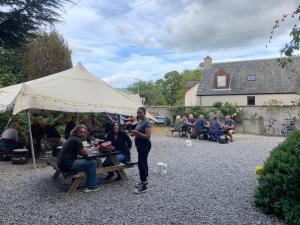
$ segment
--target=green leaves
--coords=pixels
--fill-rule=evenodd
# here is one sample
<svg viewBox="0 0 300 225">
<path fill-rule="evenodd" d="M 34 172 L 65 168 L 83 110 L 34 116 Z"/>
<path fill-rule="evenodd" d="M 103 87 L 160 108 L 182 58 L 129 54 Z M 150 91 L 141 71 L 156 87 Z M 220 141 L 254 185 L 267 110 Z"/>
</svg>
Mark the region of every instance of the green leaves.
<svg viewBox="0 0 300 225">
<path fill-rule="evenodd" d="M 37 38 L 30 42 L 25 53 L 26 69 L 27 79 L 30 80 L 39 78 L 62 71 L 68 69 L 72 67 L 71 56 L 71 51 L 69 50 L 67 42 L 55 31 L 48 33 L 45 32 L 38 35 Z"/>
<path fill-rule="evenodd" d="M 41 25 L 53 24 L 62 20 L 58 10 L 63 10 L 63 3 L 70 0 L 34 0 L 36 1 L 28 0 L 16 0 L 12 1 L 2 1 L 0 4 L 1 10 L 5 9 L 5 11 L 0 11 L 0 47 L 6 48 L 19 47 L 26 43 L 30 39 L 34 37 L 34 33 L 40 30 Z"/>
<path fill-rule="evenodd" d="M 258 181 L 258 185 L 254 195 L 255 203 L 264 213 L 273 213 L 280 217 L 284 218 L 289 225 L 298 225 L 300 221 L 300 148 L 300 131 L 297 130 L 289 136 L 288 136 L 286 140 L 275 148 L 272 151 L 269 157 L 266 161 Z"/>
<path fill-rule="evenodd" d="M 137 93 L 146 97 L 146 105 L 150 105 L 154 106 L 160 105 L 183 106 L 184 104 L 185 89 L 185 85 L 187 81 L 200 81 L 201 71 L 198 69 L 194 70 L 186 70 L 181 73 L 174 71 L 169 72 L 165 74 L 163 79 L 156 80 L 155 82 L 151 81 L 139 81 L 134 83 L 127 88 L 130 92 Z"/>
</svg>

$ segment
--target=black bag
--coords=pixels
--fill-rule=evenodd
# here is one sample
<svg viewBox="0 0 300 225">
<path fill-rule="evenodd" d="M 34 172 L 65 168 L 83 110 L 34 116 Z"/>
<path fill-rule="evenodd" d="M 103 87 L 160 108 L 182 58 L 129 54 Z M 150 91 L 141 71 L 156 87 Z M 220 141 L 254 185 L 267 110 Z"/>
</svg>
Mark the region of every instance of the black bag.
<svg viewBox="0 0 300 225">
<path fill-rule="evenodd" d="M 217 142 L 221 144 L 227 144 L 229 142 L 228 138 L 219 138 Z"/>
</svg>

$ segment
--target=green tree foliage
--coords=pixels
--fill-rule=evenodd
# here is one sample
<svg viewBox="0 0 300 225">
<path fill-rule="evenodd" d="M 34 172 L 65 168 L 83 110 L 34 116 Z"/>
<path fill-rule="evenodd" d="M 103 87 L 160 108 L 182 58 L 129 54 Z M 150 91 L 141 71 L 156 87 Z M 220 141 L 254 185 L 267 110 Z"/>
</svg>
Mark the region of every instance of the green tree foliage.
<svg viewBox="0 0 300 225">
<path fill-rule="evenodd" d="M 162 95 L 162 90 L 160 85 L 156 84 L 152 81 L 138 81 L 134 83 L 127 88 L 130 91 L 141 96 L 145 96 L 145 104 L 148 105 L 165 105 L 166 103 L 163 94 Z"/>
<path fill-rule="evenodd" d="M 300 225 L 300 150 L 300 130 L 297 130 L 286 138 L 285 141 L 274 148 L 265 163 L 263 169 L 260 174 L 257 187 L 254 196 L 256 205 L 265 213 L 270 214 L 274 214 L 285 219 L 286 223 L 289 225 Z"/>
<path fill-rule="evenodd" d="M 181 73 L 175 71 L 169 72 L 165 74 L 163 79 L 159 79 L 154 82 L 152 81 L 147 82 L 145 81 L 139 81 L 134 83 L 128 87 L 128 90 L 134 93 L 146 96 L 146 105 L 163 105 L 182 106 L 184 105 L 185 87 L 186 82 L 189 81 L 200 80 L 201 72 L 198 68 L 194 70 L 186 70 Z"/>
<path fill-rule="evenodd" d="M 36 79 L 42 77 L 68 69 L 72 67 L 71 56 L 71 50 L 70 52 L 67 42 L 55 31 L 48 33 L 43 33 L 41 34 L 29 44 L 27 50 L 25 54 L 26 64 L 26 72 L 28 80 Z"/>
<path fill-rule="evenodd" d="M 172 71 L 167 73 L 164 75 L 164 82 L 162 83 L 163 93 L 163 94 L 168 105 L 175 105 L 178 97 L 178 91 L 183 88 L 182 83 L 181 84 L 182 77 L 180 73 L 176 71 Z"/>
<path fill-rule="evenodd" d="M 17 47 L 21 45 L 34 36 L 34 32 L 38 32 L 42 25 L 53 24 L 60 21 L 61 17 L 58 11 L 63 9 L 63 2 L 69 2 L 69 0 L 4 0 L 0 2 L 0 47 L 5 48 Z"/>
<path fill-rule="evenodd" d="M 22 49 L 0 49 L 0 87 L 3 87 L 12 85 L 23 82 L 25 81 L 24 68 L 23 53 Z"/>
</svg>

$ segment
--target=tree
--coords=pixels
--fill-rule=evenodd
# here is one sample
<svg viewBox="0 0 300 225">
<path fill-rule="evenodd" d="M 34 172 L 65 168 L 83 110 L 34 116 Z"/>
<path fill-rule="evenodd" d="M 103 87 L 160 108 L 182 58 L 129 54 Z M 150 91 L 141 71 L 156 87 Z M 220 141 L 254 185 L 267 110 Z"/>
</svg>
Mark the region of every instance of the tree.
<svg viewBox="0 0 300 225">
<path fill-rule="evenodd" d="M 165 98 L 168 105 L 176 105 L 177 93 L 180 88 L 183 88 L 181 82 L 182 77 L 181 76 L 179 72 L 175 71 L 173 71 L 166 73 L 164 76 L 164 81 L 162 85 L 163 90 L 163 94 Z"/>
<path fill-rule="evenodd" d="M 41 34 L 29 44 L 27 50 L 25 54 L 26 64 L 26 68 L 27 80 L 30 80 L 39 78 L 68 69 L 72 67 L 71 56 L 71 51 L 69 50 L 67 42 L 55 31 L 49 33 L 45 33 L 45 32 Z"/>
<path fill-rule="evenodd" d="M 23 82 L 27 79 L 26 78 L 24 72 L 24 66 L 23 53 L 23 49 L 0 49 L 0 87 L 3 87 L 12 85 Z"/>
<path fill-rule="evenodd" d="M 293 27 L 291 32 L 290 33 L 291 39 L 289 43 L 284 46 L 280 51 L 283 56 L 286 56 L 279 59 L 278 60 L 280 66 L 285 67 L 287 64 L 292 62 L 292 58 L 295 52 L 299 50 L 300 36 L 300 28 L 295 24 Z M 269 39 L 269 43 L 270 43 L 274 33 L 276 29 L 280 27 L 280 23 L 285 21 L 285 19 L 289 16 L 286 14 L 284 14 L 281 20 L 276 20 L 271 32 Z M 300 12 L 300 6 L 299 4 L 295 11 L 291 13 L 291 17 L 293 18 L 299 14 Z M 300 15 L 298 18 L 299 22 L 300 20 Z"/>
<path fill-rule="evenodd" d="M 129 86 L 127 89 L 128 90 L 134 93 L 145 96 L 145 105 L 154 106 L 160 105 L 164 105 L 167 103 L 166 102 L 162 93 L 162 91 L 161 86 L 157 85 L 151 81 L 138 81 Z"/>
<path fill-rule="evenodd" d="M 40 27 L 48 24 L 52 25 L 57 22 L 61 21 L 61 17 L 58 10 L 63 9 L 63 2 L 69 2 L 69 0 L 6 0 L 2 0 L 0 4 L 0 47 L 4 48 L 8 48 L 20 46 L 30 38 L 34 36 L 34 32 L 39 31 Z"/>
</svg>

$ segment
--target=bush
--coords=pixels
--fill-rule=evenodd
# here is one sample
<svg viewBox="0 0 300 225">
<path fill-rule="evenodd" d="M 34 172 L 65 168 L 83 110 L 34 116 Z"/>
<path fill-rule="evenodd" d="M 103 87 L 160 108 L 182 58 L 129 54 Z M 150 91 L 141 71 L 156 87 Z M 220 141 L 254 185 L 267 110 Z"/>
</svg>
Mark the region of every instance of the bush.
<svg viewBox="0 0 300 225">
<path fill-rule="evenodd" d="M 226 115 L 230 115 L 233 120 L 235 120 L 235 122 L 240 123 L 242 122 L 242 110 L 238 105 L 229 103 L 230 102 L 216 102 L 213 104 L 213 108 L 214 107 L 221 113 L 223 117 Z"/>
<path fill-rule="evenodd" d="M 269 157 L 266 161 L 258 179 L 258 184 L 254 196 L 256 206 L 260 208 L 265 213 L 270 214 L 274 214 L 284 219 L 288 225 L 300 225 L 300 130 L 296 130 L 282 143 L 273 149 Z"/>
<path fill-rule="evenodd" d="M 202 107 L 196 107 L 192 108 L 189 112 L 190 115 L 192 113 L 194 116 L 194 118 L 198 117 L 200 114 L 204 115 L 204 116 L 207 120 L 209 117 L 209 112 L 205 111 Z"/>
<path fill-rule="evenodd" d="M 0 133 L 1 131 L 0 136 L 1 134 L 4 130 L 11 116 L 11 112 L 2 112 L 4 113 L 0 113 Z"/>
</svg>

